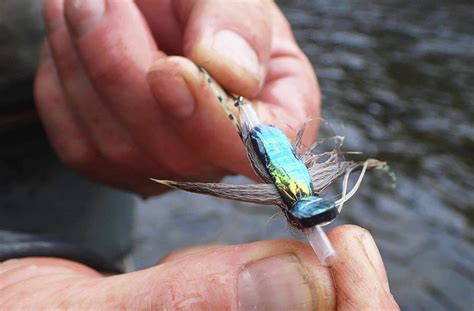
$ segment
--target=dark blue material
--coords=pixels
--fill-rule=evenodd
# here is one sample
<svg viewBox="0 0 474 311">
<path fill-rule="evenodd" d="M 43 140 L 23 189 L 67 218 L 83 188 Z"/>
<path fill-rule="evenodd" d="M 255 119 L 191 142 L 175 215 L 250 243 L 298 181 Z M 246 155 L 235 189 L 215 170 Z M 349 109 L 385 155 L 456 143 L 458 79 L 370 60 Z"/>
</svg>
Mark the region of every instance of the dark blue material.
<svg viewBox="0 0 474 311">
<path fill-rule="evenodd" d="M 334 201 L 323 198 L 316 196 L 312 196 L 310 197 L 302 198 L 295 203 L 290 210 L 290 214 L 294 217 L 299 220 L 301 224 L 305 227 L 312 227 L 316 225 L 324 224 L 330 222 L 336 218 L 338 214 L 338 211 Z"/>
</svg>

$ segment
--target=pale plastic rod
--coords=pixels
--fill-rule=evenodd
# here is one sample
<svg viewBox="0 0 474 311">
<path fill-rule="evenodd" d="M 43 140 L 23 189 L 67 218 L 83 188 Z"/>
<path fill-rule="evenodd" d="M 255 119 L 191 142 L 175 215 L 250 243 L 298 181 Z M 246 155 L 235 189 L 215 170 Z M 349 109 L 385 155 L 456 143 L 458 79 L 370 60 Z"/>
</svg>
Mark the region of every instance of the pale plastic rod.
<svg viewBox="0 0 474 311">
<path fill-rule="evenodd" d="M 246 137 L 250 130 L 262 124 L 257 114 L 250 103 L 246 102 L 241 96 L 237 100 L 239 105 L 238 105 L 240 116 L 240 123 L 243 137 Z"/>
<path fill-rule="evenodd" d="M 321 264 L 325 266 L 331 266 L 336 262 L 337 258 L 337 253 L 333 247 L 329 239 L 324 231 L 321 226 L 316 226 L 311 228 L 305 229 L 303 231 L 307 238 L 316 255 L 320 261 Z"/>
</svg>

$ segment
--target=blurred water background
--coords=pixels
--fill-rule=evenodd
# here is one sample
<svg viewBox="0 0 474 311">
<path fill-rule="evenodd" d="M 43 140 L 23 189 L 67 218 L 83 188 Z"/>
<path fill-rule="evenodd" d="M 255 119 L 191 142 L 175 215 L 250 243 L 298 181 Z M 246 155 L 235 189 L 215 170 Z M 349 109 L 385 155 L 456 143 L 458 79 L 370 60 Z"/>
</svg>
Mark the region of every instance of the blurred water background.
<svg viewBox="0 0 474 311">
<path fill-rule="evenodd" d="M 289 0 L 277 1 L 292 24 L 296 37 L 317 71 L 323 95 L 323 116 L 332 127 L 322 135 L 345 135 L 345 149 L 365 152 L 364 156 L 388 161 L 399 181 L 395 190 L 388 175 L 370 171 L 357 195 L 347 205 L 335 224 L 350 223 L 365 227 L 374 235 L 386 264 L 393 293 L 404 310 L 474 310 L 474 237 L 473 233 L 474 139 L 474 25 L 473 20 L 474 4 L 469 1 L 420 0 L 416 1 L 372 0 L 331 1 L 327 0 Z M 298 238 L 282 217 L 269 218 L 278 211 L 272 208 L 234 202 L 181 192 L 171 192 L 159 198 L 145 201 L 134 199 L 138 207 L 135 211 L 133 246 L 130 258 L 136 269 L 150 266 L 173 249 L 200 244 L 219 243 L 240 243 L 273 238 Z M 107 201 L 103 194 L 85 198 L 83 194 L 99 187 L 92 184 L 78 186 L 69 180 L 74 177 L 53 177 L 56 166 L 43 166 L 43 172 L 27 183 L 26 177 L 39 162 L 38 143 L 34 152 L 22 147 L 29 136 L 12 136 L 5 133 L 1 141 L 6 146 L 9 139 L 17 144 L 18 153 L 11 155 L 2 167 L 1 177 L 9 182 L 9 187 L 1 187 L 4 206 L 25 199 L 25 208 L 19 213 L 13 208 L 3 209 L 15 219 L 31 217 L 34 224 L 25 224 L 27 229 L 43 230 L 54 218 L 55 224 L 50 230 L 72 240 L 78 232 L 83 233 L 78 242 L 110 246 L 110 236 L 120 244 L 119 231 L 126 233 L 132 224 L 108 216 L 115 205 L 130 205 L 121 197 Z M 35 55 L 42 33 L 39 14 L 40 0 L 2 0 L 0 6 L 0 42 L 10 43 L 0 46 L 0 87 L 2 112 L 18 109 L 18 102 L 31 106 L 31 78 L 35 69 Z M 27 197 L 37 202 L 36 192 L 44 191 L 45 209 L 30 208 Z M 24 154 L 31 164 L 17 163 L 18 154 Z M 106 223 L 93 221 L 95 213 L 101 214 Z M 227 181 L 241 183 L 246 179 L 237 177 Z M 8 202 L 10 189 L 17 189 Z M 118 209 L 123 216 L 128 209 Z"/>
<path fill-rule="evenodd" d="M 373 234 L 384 258 L 395 297 L 404 310 L 472 310 L 474 306 L 473 191 L 474 179 L 474 25 L 473 21 L 474 3 L 467 1 L 373 1 L 362 0 L 340 1 L 287 0 L 277 1 L 292 24 L 297 39 L 315 67 L 323 94 L 323 116 L 338 135 L 345 135 L 345 149 L 363 151 L 365 156 L 388 161 L 397 176 L 398 184 L 394 190 L 389 176 L 376 172 L 369 173 L 355 198 L 348 203 L 336 224 L 351 223 L 365 227 Z M 285 237 L 296 238 L 281 216 L 269 221 L 275 209 L 217 199 L 180 192 L 175 192 L 140 204 L 135 224 L 135 247 L 133 256 L 138 268 L 152 265 L 159 258 L 175 248 L 208 243 L 241 243 L 259 240 Z M 233 178 L 229 182 L 245 182 L 245 179 Z"/>
</svg>

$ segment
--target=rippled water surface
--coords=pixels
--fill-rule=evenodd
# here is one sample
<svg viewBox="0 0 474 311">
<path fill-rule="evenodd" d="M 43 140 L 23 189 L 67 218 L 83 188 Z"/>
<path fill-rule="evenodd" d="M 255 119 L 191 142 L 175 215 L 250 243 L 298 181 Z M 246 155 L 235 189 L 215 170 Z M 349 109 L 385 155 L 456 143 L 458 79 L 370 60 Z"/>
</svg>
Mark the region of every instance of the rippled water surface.
<svg viewBox="0 0 474 311">
<path fill-rule="evenodd" d="M 335 132 L 346 136 L 346 149 L 363 151 L 369 156 L 388 161 L 399 179 L 395 190 L 386 174 L 370 173 L 358 194 L 347 206 L 337 223 L 354 223 L 369 229 L 375 237 L 386 263 L 393 293 L 402 307 L 408 310 L 473 310 L 474 264 L 473 237 L 474 131 L 474 25 L 472 18 L 474 5 L 466 1 L 336 1 L 309 1 L 278 1 L 295 30 L 297 39 L 315 67 L 320 81 L 324 102 L 323 117 L 330 122 Z M 137 218 L 136 246 L 134 257 L 138 267 L 148 266 L 172 249 L 203 243 L 238 243 L 280 237 L 295 237 L 281 217 L 267 221 L 277 210 L 201 196 L 176 192 L 144 203 Z"/>
</svg>

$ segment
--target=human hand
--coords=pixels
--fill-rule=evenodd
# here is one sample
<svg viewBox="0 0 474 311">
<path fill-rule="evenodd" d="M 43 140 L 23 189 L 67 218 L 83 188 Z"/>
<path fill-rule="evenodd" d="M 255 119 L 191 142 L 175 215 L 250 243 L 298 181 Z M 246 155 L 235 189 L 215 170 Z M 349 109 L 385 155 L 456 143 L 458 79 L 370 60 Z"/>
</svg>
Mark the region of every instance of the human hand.
<svg viewBox="0 0 474 311">
<path fill-rule="evenodd" d="M 79 0 L 44 0 L 44 18 L 47 30 L 47 42 L 38 69 L 35 90 L 38 110 L 52 144 L 61 160 L 81 173 L 102 182 L 147 195 L 157 193 L 158 185 L 147 181 L 148 176 L 164 179 L 212 181 L 232 172 L 253 175 L 236 132 L 195 66 L 204 66 L 223 87 L 232 92 L 252 99 L 262 121 L 282 126 L 292 137 L 309 115 L 318 118 L 320 101 L 318 86 L 312 67 L 295 42 L 288 23 L 274 3 L 268 0 L 250 1 Z M 307 132 L 317 132 L 314 127 Z"/>
<path fill-rule="evenodd" d="M 313 252 L 308 246 L 296 241 L 266 241 L 236 246 L 212 246 L 193 248 L 175 252 L 166 257 L 155 267 L 132 273 L 105 277 L 82 265 L 63 260 L 47 258 L 32 258 L 9 261 L 0 264 L 0 309 L 11 310 L 46 309 L 85 309 L 180 310 L 334 310 L 399 310 L 391 294 L 382 260 L 373 239 L 367 231 L 355 226 L 345 225 L 332 230 L 329 235 L 340 257 L 338 262 L 331 268 L 320 266 Z"/>
</svg>

